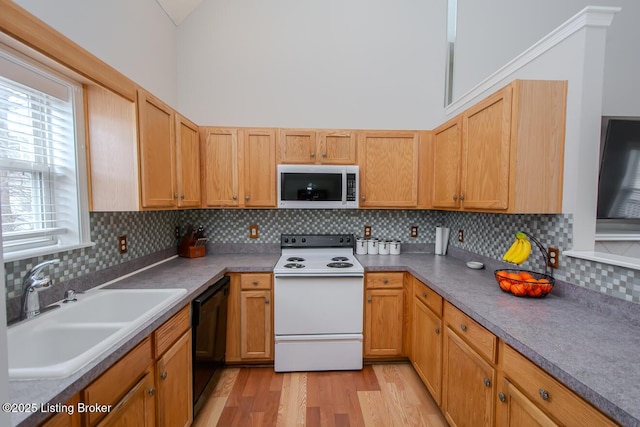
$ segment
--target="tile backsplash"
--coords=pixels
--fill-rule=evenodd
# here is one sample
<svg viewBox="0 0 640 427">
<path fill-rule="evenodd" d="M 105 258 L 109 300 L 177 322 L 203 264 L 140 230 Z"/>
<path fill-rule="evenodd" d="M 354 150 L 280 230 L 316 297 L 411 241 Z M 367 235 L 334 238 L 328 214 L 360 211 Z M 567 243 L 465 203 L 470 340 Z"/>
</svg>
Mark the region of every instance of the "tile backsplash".
<svg viewBox="0 0 640 427">
<path fill-rule="evenodd" d="M 177 243 L 174 233 L 175 226 L 204 225 L 210 249 L 226 245 L 237 248 L 263 245 L 277 251 L 281 233 L 351 233 L 361 237 L 364 225 L 371 225 L 374 237 L 402 240 L 404 250 L 433 250 L 436 226 L 441 225 L 451 228 L 449 244 L 491 258 L 500 259 L 513 240 L 513 233 L 518 230 L 527 231 L 539 239 L 543 245 L 557 247 L 562 251 L 572 246 L 572 215 L 515 215 L 459 212 L 403 210 L 286 210 L 282 209 L 250 210 L 223 209 L 151 212 L 91 213 L 91 237 L 95 246 L 34 259 L 5 263 L 7 300 L 20 297 L 23 276 L 32 266 L 47 259 L 60 258 L 62 262 L 50 269 L 50 276 L 56 281 L 74 279 L 87 275 L 100 275 L 100 272 L 150 255 L 166 252 L 171 254 Z M 560 269 L 554 271 L 554 277 L 625 300 L 640 303 L 640 272 L 619 267 L 565 257 L 560 255 Z M 531 257 L 521 268 L 543 271 L 544 263 L 541 254 L 534 248 Z M 128 254 L 119 254 L 117 248 L 117 236 L 127 235 L 129 245 Z M 251 224 L 259 225 L 258 239 L 249 238 L 249 228 Z M 413 238 L 408 235 L 412 226 L 418 226 L 418 236 Z M 457 242 L 458 229 L 464 230 L 464 242 Z"/>
</svg>

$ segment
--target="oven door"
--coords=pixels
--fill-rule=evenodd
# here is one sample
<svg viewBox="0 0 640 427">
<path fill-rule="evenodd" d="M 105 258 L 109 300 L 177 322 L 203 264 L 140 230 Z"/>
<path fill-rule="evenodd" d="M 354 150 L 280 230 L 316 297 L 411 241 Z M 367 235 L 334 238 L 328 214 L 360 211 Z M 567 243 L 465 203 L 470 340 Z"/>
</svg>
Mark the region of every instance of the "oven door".
<svg viewBox="0 0 640 427">
<path fill-rule="evenodd" d="M 274 330 L 276 336 L 298 335 L 335 334 L 361 334 L 363 326 L 363 305 L 364 283 L 363 276 L 296 276 L 276 275 L 274 283 Z"/>
</svg>

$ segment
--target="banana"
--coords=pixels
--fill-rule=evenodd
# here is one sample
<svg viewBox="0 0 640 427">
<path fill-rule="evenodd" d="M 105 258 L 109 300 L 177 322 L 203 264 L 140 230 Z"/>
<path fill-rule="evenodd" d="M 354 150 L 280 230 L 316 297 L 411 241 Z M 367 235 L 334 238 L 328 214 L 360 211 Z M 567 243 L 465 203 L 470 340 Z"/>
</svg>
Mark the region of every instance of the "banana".
<svg viewBox="0 0 640 427">
<path fill-rule="evenodd" d="M 531 243 L 526 237 L 522 239 L 519 239 L 523 242 L 519 249 L 519 251 L 514 254 L 510 262 L 517 264 L 521 264 L 527 260 L 530 254 L 531 250 Z"/>
<path fill-rule="evenodd" d="M 504 255 L 502 260 L 509 262 L 510 259 L 519 247 L 520 241 L 519 239 L 516 239 Z"/>
</svg>

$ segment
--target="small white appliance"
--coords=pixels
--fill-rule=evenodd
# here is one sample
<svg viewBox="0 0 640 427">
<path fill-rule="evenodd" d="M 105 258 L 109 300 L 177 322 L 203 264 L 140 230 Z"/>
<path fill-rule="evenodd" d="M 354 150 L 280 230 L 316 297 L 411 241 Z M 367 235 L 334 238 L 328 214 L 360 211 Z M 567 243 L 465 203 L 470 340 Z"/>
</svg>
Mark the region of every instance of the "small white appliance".
<svg viewBox="0 0 640 427">
<path fill-rule="evenodd" d="M 359 190 L 359 167 L 344 165 L 278 165 L 277 182 L 278 208 L 326 209 L 349 208 L 359 208 L 358 196 Z"/>
<path fill-rule="evenodd" d="M 355 239 L 351 234 L 338 235 L 281 235 L 281 256 L 274 269 L 274 320 L 275 342 L 274 369 L 278 372 L 335 370 L 362 370 L 364 269 L 353 254 Z"/>
</svg>

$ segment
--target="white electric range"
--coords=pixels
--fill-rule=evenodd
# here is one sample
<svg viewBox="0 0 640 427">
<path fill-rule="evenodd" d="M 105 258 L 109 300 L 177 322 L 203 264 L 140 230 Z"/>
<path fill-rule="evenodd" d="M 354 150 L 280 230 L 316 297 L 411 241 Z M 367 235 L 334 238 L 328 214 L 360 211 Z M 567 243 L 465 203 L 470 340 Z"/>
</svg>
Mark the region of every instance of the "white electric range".
<svg viewBox="0 0 640 427">
<path fill-rule="evenodd" d="M 274 268 L 274 314 L 275 348 L 274 364 L 276 372 L 335 370 L 357 370 L 362 368 L 364 269 L 354 256 L 354 236 L 349 234 L 334 234 L 330 235 L 281 235 L 281 256 Z"/>
</svg>

